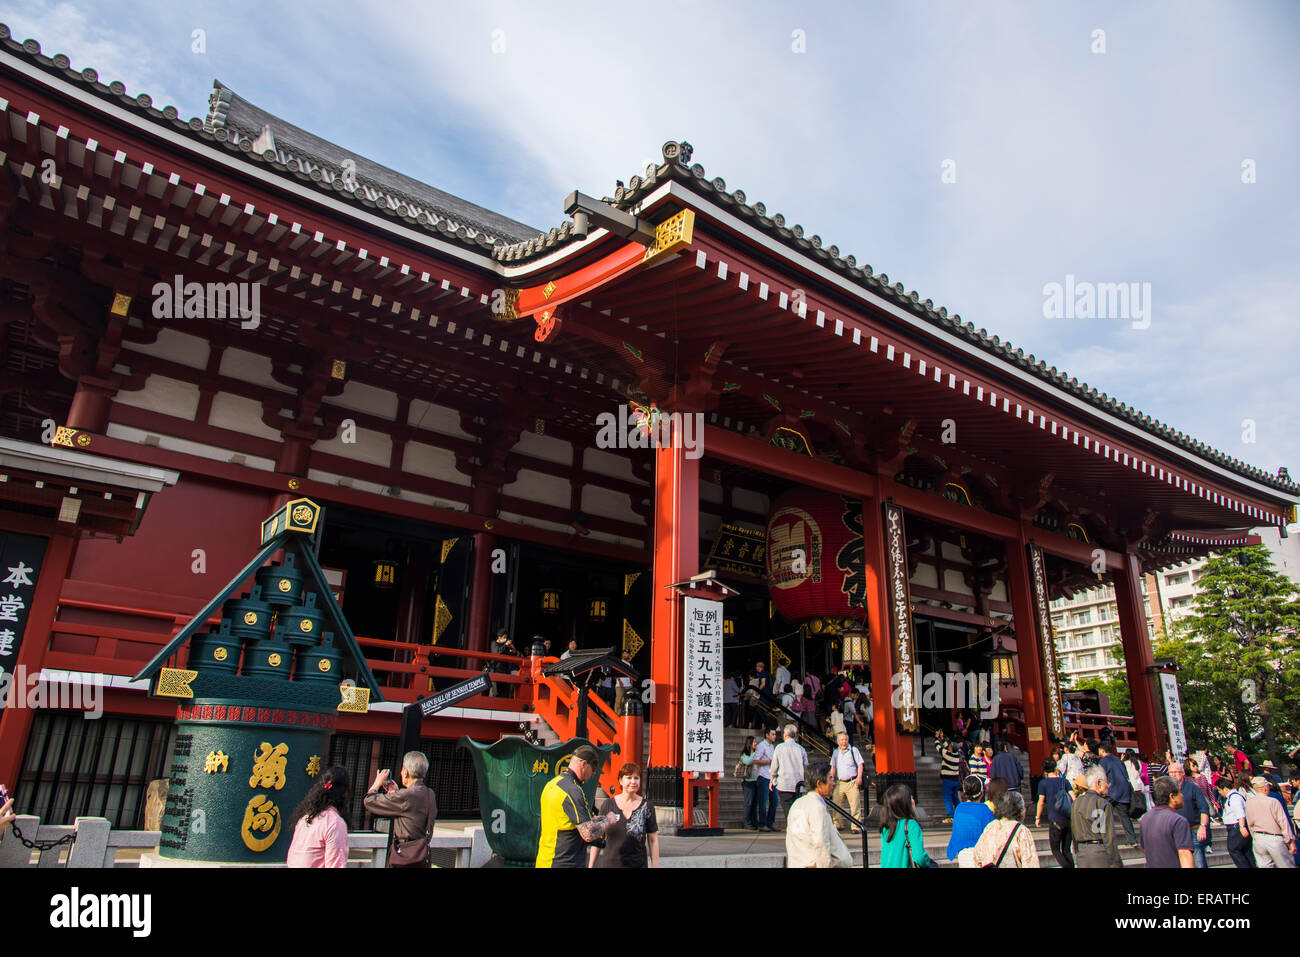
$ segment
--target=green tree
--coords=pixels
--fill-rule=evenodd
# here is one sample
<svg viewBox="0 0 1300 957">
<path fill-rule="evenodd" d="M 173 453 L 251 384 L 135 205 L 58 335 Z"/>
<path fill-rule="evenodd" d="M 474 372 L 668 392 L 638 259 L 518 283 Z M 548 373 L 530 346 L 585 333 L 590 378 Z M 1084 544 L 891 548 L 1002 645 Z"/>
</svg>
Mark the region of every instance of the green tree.
<svg viewBox="0 0 1300 957">
<path fill-rule="evenodd" d="M 1300 734 L 1300 604 L 1295 584 L 1273 568 L 1268 551 L 1260 545 L 1228 551 L 1210 559 L 1204 567 L 1194 605 L 1195 612 L 1167 630 L 1167 638 L 1156 643 L 1155 656 L 1173 658 L 1180 666 L 1179 682 L 1185 725 L 1214 745 L 1234 745 L 1250 751 L 1252 740 L 1262 737 L 1266 754 L 1281 767 L 1284 741 L 1293 748 Z"/>
</svg>

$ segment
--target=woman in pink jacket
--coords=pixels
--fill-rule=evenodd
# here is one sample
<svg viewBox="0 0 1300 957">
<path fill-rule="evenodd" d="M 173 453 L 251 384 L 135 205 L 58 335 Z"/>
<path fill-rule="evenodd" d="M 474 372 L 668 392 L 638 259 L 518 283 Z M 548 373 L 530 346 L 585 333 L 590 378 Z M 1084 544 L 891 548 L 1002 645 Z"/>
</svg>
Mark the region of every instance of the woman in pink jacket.
<svg viewBox="0 0 1300 957">
<path fill-rule="evenodd" d="M 294 812 L 295 827 L 286 863 L 289 868 L 303 867 L 346 868 L 348 857 L 348 830 L 342 813 L 346 810 L 349 793 L 349 779 L 345 768 L 335 766 L 326 770 L 305 796 Z"/>
</svg>

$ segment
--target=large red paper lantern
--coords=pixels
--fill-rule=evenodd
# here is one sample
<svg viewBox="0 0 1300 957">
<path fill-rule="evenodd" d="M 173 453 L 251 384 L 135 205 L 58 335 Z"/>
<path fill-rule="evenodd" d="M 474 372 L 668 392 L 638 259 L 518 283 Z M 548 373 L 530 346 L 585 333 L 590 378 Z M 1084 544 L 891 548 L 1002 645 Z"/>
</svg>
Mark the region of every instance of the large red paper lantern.
<svg viewBox="0 0 1300 957">
<path fill-rule="evenodd" d="M 860 500 L 810 488 L 797 488 L 786 492 L 772 503 L 767 522 L 767 570 L 771 598 L 777 610 L 788 620 L 797 623 L 818 619 L 865 619 L 865 573 Z"/>
</svg>

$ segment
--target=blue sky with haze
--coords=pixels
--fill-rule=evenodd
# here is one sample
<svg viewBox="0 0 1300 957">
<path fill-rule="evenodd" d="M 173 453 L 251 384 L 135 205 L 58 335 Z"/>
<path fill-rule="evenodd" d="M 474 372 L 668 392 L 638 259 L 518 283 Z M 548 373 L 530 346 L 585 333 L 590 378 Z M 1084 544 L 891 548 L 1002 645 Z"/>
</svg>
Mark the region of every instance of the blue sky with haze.
<svg viewBox="0 0 1300 957">
<path fill-rule="evenodd" d="M 706 170 L 896 281 L 1090 384 L 1248 463 L 1300 476 L 1300 386 L 1296 378 L 1300 285 L 1300 5 L 1292 3 L 817 3 L 474 3 L 84 2 L 0 2 L 0 20 L 54 52 L 190 116 L 204 116 L 214 76 L 262 108 L 357 153 L 543 230 L 562 222 L 562 199 L 573 187 L 600 196 L 642 169 L 666 139 L 689 139 Z M 1125 319 L 1044 318 L 1044 285 L 1076 281 L 1151 283 L 1151 323 L 1144 330 Z M 194 29 L 206 31 L 206 53 L 191 52 Z M 1241 182 L 1245 160 L 1254 160 L 1256 183 Z M 1255 443 L 1242 442 L 1245 419 L 1255 422 Z M 1093 52 L 1095 30 L 1105 30 L 1105 53 Z M 956 182 L 943 182 L 944 161 L 952 159 Z"/>
</svg>

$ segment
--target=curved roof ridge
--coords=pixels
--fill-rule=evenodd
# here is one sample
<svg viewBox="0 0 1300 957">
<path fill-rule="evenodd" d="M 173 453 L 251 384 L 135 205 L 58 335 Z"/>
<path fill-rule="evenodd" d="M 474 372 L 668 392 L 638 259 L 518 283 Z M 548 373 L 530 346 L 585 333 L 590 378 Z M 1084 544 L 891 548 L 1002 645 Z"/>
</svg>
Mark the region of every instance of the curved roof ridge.
<svg viewBox="0 0 1300 957">
<path fill-rule="evenodd" d="M 1162 439 L 1254 481 L 1293 495 L 1300 494 L 1300 485 L 1291 480 L 1285 465 L 1274 475 L 1222 452 L 1061 371 L 995 335 L 927 299 L 865 263 L 859 264 L 854 255 L 842 255 L 837 245 L 826 245 L 818 234 L 808 235 L 800 224 L 789 225 L 781 213 L 770 214 L 762 202 L 751 202 L 741 189 L 729 190 L 722 177 L 708 178 L 702 164 L 690 165 L 694 148 L 685 140 L 667 142 L 662 146 L 663 164 L 649 164 L 643 174 L 630 177 L 626 185 L 619 184 L 610 202 L 624 210 L 631 210 L 666 179 L 678 180 L 699 194 L 717 201 L 785 245 L 824 264 L 877 295 L 892 300 L 917 317 L 951 333 L 1107 413 L 1115 415 L 1156 438 Z M 571 238 L 571 221 L 541 237 L 494 250 L 494 257 L 507 262 L 522 262 L 565 244 Z"/>
</svg>

